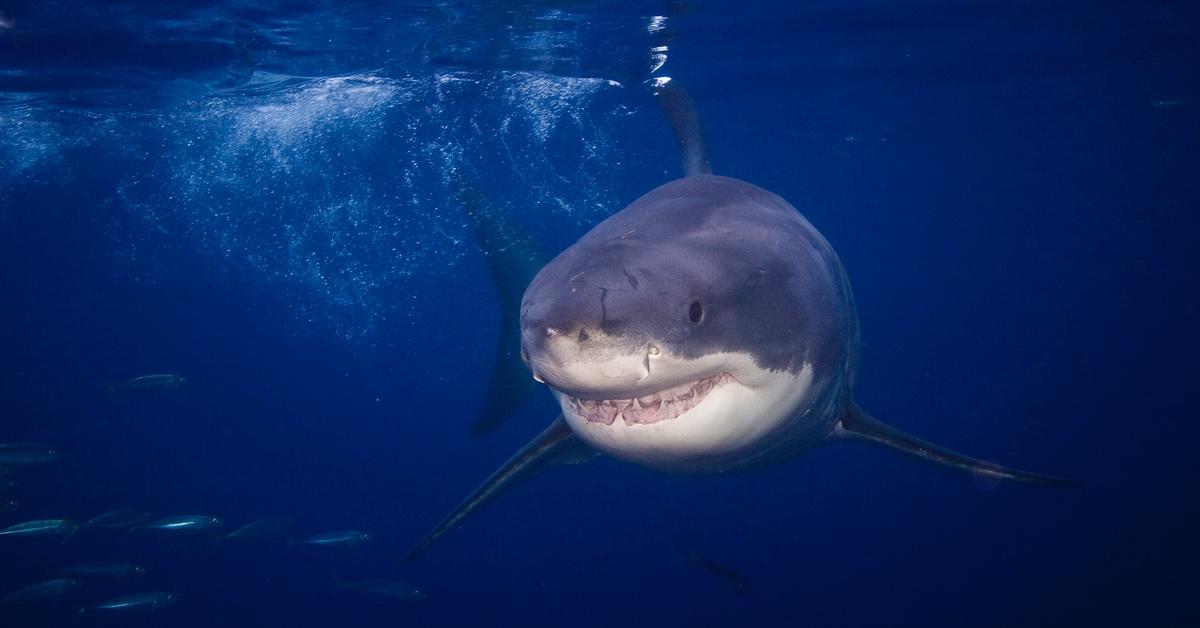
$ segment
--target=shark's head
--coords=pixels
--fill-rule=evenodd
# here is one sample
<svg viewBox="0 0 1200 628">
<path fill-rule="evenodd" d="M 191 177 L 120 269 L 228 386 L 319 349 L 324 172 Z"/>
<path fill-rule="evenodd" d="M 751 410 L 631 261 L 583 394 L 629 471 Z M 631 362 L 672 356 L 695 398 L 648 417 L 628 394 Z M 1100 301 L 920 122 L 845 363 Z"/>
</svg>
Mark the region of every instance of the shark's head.
<svg viewBox="0 0 1200 628">
<path fill-rule="evenodd" d="M 828 245 L 794 208 L 775 195 L 736 180 L 704 175 L 681 180 L 659 187 L 592 230 L 543 269 L 527 289 L 521 307 L 522 353 L 535 378 L 551 387 L 570 426 L 584 441 L 613 456 L 655 467 L 688 470 L 736 466 L 732 461 L 754 454 L 783 431 L 794 433 L 795 420 L 826 401 L 847 365 L 854 316 L 837 261 Z M 813 416 L 811 429 L 822 429 L 823 417 Z"/>
</svg>

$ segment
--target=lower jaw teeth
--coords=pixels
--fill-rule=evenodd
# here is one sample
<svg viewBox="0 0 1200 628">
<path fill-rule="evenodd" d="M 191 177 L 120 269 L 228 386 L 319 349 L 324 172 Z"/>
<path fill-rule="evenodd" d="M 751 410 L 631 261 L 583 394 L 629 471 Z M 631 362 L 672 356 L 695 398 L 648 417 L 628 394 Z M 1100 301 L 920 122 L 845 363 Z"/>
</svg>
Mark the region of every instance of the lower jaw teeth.
<svg viewBox="0 0 1200 628">
<path fill-rule="evenodd" d="M 727 373 L 702 379 L 683 390 L 678 388 L 633 399 L 600 401 L 569 398 L 572 410 L 589 422 L 612 425 L 619 416 L 626 425 L 643 424 L 650 424 L 675 418 L 687 412 L 699 404 L 716 385 L 733 378 Z"/>
</svg>

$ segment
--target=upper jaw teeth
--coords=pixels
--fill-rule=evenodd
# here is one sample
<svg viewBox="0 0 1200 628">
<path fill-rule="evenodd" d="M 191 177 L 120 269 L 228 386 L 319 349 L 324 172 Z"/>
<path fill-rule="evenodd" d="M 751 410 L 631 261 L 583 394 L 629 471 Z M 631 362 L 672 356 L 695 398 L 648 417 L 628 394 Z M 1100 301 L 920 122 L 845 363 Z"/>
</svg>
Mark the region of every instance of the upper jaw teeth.
<svg viewBox="0 0 1200 628">
<path fill-rule="evenodd" d="M 654 423 L 675 418 L 689 411 L 701 402 L 713 388 L 723 383 L 736 380 L 728 373 L 722 373 L 661 391 L 629 399 L 601 400 L 582 399 L 566 396 L 573 411 L 588 421 L 612 425 L 619 415 L 626 425 Z"/>
</svg>

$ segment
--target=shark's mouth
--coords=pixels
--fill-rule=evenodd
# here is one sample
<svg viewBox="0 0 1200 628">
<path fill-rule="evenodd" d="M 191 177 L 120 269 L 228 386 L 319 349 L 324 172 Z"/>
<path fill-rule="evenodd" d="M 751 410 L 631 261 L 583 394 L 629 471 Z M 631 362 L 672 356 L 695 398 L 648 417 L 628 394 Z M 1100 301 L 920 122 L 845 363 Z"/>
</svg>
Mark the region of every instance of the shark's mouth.
<svg viewBox="0 0 1200 628">
<path fill-rule="evenodd" d="M 677 418 L 699 405 L 713 389 L 725 383 L 737 381 L 730 373 L 721 373 L 700 380 L 630 399 L 602 400 L 581 399 L 566 395 L 572 411 L 589 422 L 612 425 L 618 417 L 627 425 L 656 423 Z"/>
</svg>

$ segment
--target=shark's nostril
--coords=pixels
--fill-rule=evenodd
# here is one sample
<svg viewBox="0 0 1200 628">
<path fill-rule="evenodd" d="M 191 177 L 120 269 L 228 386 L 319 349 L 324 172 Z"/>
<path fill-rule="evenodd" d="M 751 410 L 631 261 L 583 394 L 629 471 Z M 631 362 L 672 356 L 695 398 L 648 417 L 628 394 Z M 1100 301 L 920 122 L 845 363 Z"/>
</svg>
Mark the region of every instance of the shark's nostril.
<svg viewBox="0 0 1200 628">
<path fill-rule="evenodd" d="M 590 338 L 590 336 L 585 329 L 580 329 L 578 336 L 578 342 L 582 343 L 587 342 Z"/>
</svg>

